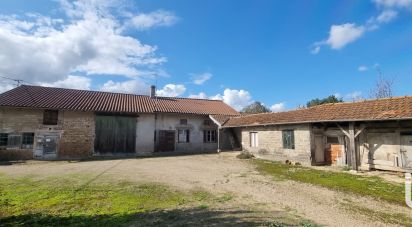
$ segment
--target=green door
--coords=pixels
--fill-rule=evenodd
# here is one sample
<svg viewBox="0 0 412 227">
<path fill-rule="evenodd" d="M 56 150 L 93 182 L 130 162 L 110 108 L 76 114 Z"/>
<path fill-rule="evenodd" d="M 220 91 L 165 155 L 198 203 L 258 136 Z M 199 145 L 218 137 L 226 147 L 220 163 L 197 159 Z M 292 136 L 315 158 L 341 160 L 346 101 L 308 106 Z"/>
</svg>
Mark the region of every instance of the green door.
<svg viewBox="0 0 412 227">
<path fill-rule="evenodd" d="M 136 117 L 112 116 L 106 116 L 96 115 L 95 120 L 95 144 L 94 151 L 100 153 L 135 153 L 136 126 Z"/>
</svg>

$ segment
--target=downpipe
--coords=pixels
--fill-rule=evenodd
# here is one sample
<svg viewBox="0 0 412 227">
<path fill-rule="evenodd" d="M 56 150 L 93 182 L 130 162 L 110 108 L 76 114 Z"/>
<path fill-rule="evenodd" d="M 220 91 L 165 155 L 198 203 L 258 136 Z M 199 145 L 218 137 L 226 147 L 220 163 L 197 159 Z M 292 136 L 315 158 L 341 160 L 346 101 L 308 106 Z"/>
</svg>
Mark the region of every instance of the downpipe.
<svg viewBox="0 0 412 227">
<path fill-rule="evenodd" d="M 412 178 L 411 173 L 407 172 L 406 174 L 405 172 L 405 201 L 408 207 L 412 208 L 411 191 L 411 181 L 412 183 L 411 178 Z"/>
</svg>

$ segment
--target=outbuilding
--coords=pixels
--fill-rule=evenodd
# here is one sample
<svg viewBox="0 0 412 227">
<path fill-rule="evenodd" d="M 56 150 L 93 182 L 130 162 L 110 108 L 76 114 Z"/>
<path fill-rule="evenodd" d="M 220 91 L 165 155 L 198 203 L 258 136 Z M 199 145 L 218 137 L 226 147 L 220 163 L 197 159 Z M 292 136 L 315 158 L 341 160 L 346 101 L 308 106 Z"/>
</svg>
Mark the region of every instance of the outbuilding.
<svg viewBox="0 0 412 227">
<path fill-rule="evenodd" d="M 78 159 L 89 158 L 93 156 L 129 156 L 150 155 L 160 152 L 176 152 L 195 153 L 215 151 L 233 148 L 233 135 L 220 130 L 221 123 L 225 122 L 232 116 L 238 116 L 238 112 L 220 100 L 212 100 L 166 97 L 158 97 L 155 93 L 155 86 L 150 87 L 151 96 L 45 87 L 22 85 L 0 95 L 0 160 L 29 159 Z"/>
<path fill-rule="evenodd" d="M 389 98 L 363 101 L 348 103 L 342 103 L 326 104 L 308 108 L 276 113 L 269 113 L 246 115 L 232 118 L 225 123 L 223 128 L 241 130 L 239 138 L 243 149 L 264 156 L 283 161 L 287 160 L 309 165 L 324 165 L 349 166 L 355 170 L 361 169 L 365 170 L 376 169 L 398 171 L 405 171 L 412 168 L 412 97 L 395 97 Z"/>
</svg>

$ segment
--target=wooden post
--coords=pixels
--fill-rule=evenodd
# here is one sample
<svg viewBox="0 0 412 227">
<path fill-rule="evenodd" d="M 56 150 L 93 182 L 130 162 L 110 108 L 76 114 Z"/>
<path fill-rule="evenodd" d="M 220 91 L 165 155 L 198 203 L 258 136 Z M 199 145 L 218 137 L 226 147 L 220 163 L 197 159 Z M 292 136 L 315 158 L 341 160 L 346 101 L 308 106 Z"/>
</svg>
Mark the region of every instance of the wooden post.
<svg viewBox="0 0 412 227">
<path fill-rule="evenodd" d="M 352 170 L 358 170 L 357 159 L 355 143 L 355 135 L 354 124 L 355 123 L 351 122 L 349 124 L 349 133 L 348 131 L 349 137 L 349 151 L 351 154 L 351 160 Z"/>
<path fill-rule="evenodd" d="M 349 130 L 347 133 L 337 122 L 337 125 L 341 130 L 349 139 L 349 147 L 348 152 L 350 157 L 351 165 L 353 170 L 358 170 L 358 160 L 360 156 L 361 155 L 357 154 L 355 144 L 355 138 L 359 136 L 363 131 L 366 128 L 364 124 L 362 124 L 359 130 L 358 130 L 355 135 L 355 131 L 354 122 L 350 122 L 349 125 Z"/>
</svg>

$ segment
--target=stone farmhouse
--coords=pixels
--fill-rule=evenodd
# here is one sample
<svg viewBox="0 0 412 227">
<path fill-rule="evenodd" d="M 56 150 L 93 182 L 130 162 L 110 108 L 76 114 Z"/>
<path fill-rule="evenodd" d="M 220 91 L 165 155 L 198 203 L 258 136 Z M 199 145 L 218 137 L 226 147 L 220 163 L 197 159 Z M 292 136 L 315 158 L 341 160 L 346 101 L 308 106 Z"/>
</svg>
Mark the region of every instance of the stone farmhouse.
<svg viewBox="0 0 412 227">
<path fill-rule="evenodd" d="M 310 165 L 325 165 L 350 166 L 355 170 L 367 170 L 376 169 L 396 171 L 405 171 L 412 168 L 412 97 L 396 97 L 384 99 L 371 100 L 349 103 L 326 104 L 309 108 L 277 113 L 255 114 L 232 118 L 223 125 L 224 129 L 233 128 L 241 131 L 240 141 L 243 149 L 264 156 L 284 161 L 288 160 Z"/>
<path fill-rule="evenodd" d="M 288 160 L 308 165 L 324 165 L 349 166 L 355 170 L 367 170 L 376 169 L 396 171 L 404 171 L 412 169 L 412 97 L 399 97 L 347 103 L 326 104 L 309 108 L 277 113 L 242 115 L 221 101 L 196 99 L 160 97 L 155 95 L 155 87 L 151 86 L 151 96 L 55 88 L 22 85 L 0 95 L 0 160 L 31 159 L 82 159 L 97 156 L 146 156 L 162 152 L 187 153 L 212 152 L 223 150 L 243 149 L 264 157 L 283 161 Z"/>
<path fill-rule="evenodd" d="M 221 123 L 228 120 L 230 116 L 236 116 L 240 114 L 222 101 L 195 99 L 160 97 L 155 96 L 155 87 L 151 86 L 151 96 L 65 89 L 22 85 L 0 95 L 0 160 L 31 159 L 82 159 L 94 156 L 128 156 L 151 155 L 157 152 L 181 152 L 194 153 L 215 151 L 221 149 L 233 149 L 236 145 L 232 130 L 219 130 Z"/>
</svg>

